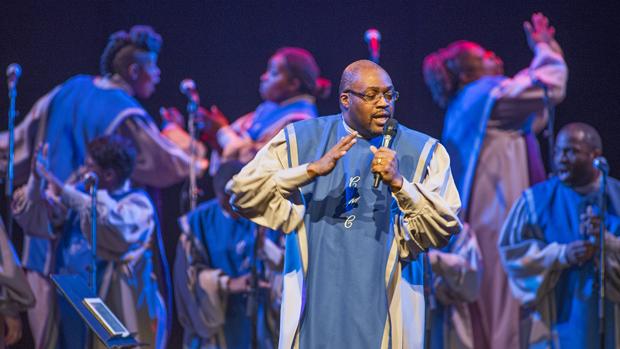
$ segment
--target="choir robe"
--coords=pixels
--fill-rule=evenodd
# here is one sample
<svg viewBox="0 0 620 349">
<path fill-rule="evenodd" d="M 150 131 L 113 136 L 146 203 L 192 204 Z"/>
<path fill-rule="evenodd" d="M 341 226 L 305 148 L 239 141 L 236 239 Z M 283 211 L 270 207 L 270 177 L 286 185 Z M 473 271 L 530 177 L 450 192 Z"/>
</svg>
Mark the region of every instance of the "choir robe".
<svg viewBox="0 0 620 349">
<path fill-rule="evenodd" d="M 230 279 L 251 273 L 252 263 L 256 263 L 258 277 L 267 278 L 272 282 L 273 293 L 263 289 L 258 291 L 257 330 L 259 348 L 275 348 L 277 341 L 277 312 L 280 299 L 281 279 L 280 275 L 283 262 L 283 250 L 277 246 L 278 233 L 271 231 L 265 232 L 266 236 L 262 243 L 256 246 L 256 235 L 260 227 L 243 217 L 233 218 L 223 211 L 217 200 L 210 200 L 179 219 L 182 233 L 179 239 L 174 267 L 175 296 L 179 321 L 184 329 L 183 342 L 184 348 L 190 349 L 225 348 L 236 348 L 243 349 L 251 347 L 252 325 L 251 316 L 247 313 L 248 303 L 248 294 L 228 294 L 227 285 Z M 259 249 L 255 255 L 254 251 L 255 247 Z"/>
<path fill-rule="evenodd" d="M 599 181 L 582 188 L 571 188 L 554 177 L 527 190 L 514 205 L 502 230 L 499 243 L 503 265 L 509 276 L 512 292 L 522 305 L 523 321 L 523 332 L 522 345 L 534 348 L 575 348 L 598 347 L 597 292 L 595 285 L 597 281 L 594 258 L 580 265 L 569 265 L 566 255 L 566 245 L 574 241 L 586 239 L 580 231 L 580 215 L 586 212 L 586 206 L 593 206 L 595 211 L 599 210 Z M 606 218 L 606 299 L 605 304 L 606 328 L 605 348 L 618 348 L 620 301 L 620 211 L 620 182 L 610 177 L 606 196 L 608 211 Z"/>
<path fill-rule="evenodd" d="M 145 191 L 132 189 L 127 180 L 116 192 L 98 190 L 97 202 L 97 278 L 98 294 L 132 333 L 137 333 L 137 340 L 150 344 L 154 348 L 165 348 L 168 334 L 167 313 L 155 272 L 153 248 L 157 241 L 159 225 L 154 205 Z M 32 175 L 27 185 L 19 188 L 15 193 L 13 208 L 15 218 L 26 234 L 47 240 L 56 253 L 45 260 L 50 274 L 79 275 L 87 285 L 89 278 L 89 269 L 91 262 L 90 234 L 91 230 L 91 201 L 89 196 L 73 185 L 65 184 L 60 198 L 49 191 L 43 194 L 40 181 Z M 29 321 L 36 346 L 42 348 L 89 348 L 86 325 L 66 300 L 52 288 L 48 274 L 31 271 L 28 275 L 30 284 L 37 289 L 37 304 L 30 312 Z M 98 341 L 91 346 L 104 349 L 103 344 Z"/>
<path fill-rule="evenodd" d="M 432 246 L 441 247 L 462 227 L 456 216 L 460 203 L 451 175 L 448 157 L 444 149 L 436 140 L 400 125 L 394 143 L 404 181 L 402 189 L 394 194 L 383 184 L 375 190 L 370 166 L 373 155 L 368 147 L 381 144 L 381 136 L 368 140 L 360 137 L 329 175 L 310 180 L 307 173 L 308 163 L 319 159 L 342 137 L 353 132 L 339 114 L 290 124 L 259 151 L 257 155 L 228 185 L 232 194 L 231 203 L 239 213 L 257 223 L 286 233 L 284 288 L 279 344 L 281 348 L 345 347 L 420 348 L 424 340 L 424 311 L 421 252 Z"/>
<path fill-rule="evenodd" d="M 475 347 L 482 349 L 505 348 L 517 348 L 519 339 L 518 327 L 519 315 L 519 304 L 512 296 L 505 273 L 501 265 L 497 244 L 500 229 L 512 205 L 523 191 L 533 184 L 545 179 L 544 169 L 535 135 L 543 129 L 547 121 L 545 106 L 545 91 L 541 86 L 546 86 L 550 104 L 560 103 L 565 95 L 568 69 L 562 56 L 554 51 L 546 43 L 537 43 L 530 66 L 511 78 L 504 76 L 485 76 L 462 87 L 452 99 L 446 110 L 442 140 L 450 156 L 455 183 L 461 196 L 463 207 L 460 217 L 468 224 L 476 237 L 480 248 L 482 275 L 479 298 L 471 306 L 471 332 L 459 331 L 463 336 L 460 342 L 473 342 Z"/>
<path fill-rule="evenodd" d="M 35 298 L 18 259 L 14 249 L 9 239 L 2 219 L 0 217 L 0 349 L 5 349 L 4 338 L 5 334 L 4 317 L 19 317 L 19 312 L 33 306 L 35 302 Z"/>
</svg>

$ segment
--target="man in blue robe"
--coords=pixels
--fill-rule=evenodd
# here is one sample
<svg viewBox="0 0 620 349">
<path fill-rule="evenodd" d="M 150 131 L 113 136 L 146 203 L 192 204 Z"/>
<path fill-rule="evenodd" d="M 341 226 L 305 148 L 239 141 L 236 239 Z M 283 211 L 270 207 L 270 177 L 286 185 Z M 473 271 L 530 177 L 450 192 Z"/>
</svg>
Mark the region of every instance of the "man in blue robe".
<svg viewBox="0 0 620 349">
<path fill-rule="evenodd" d="M 597 131 L 587 124 L 573 123 L 562 128 L 557 139 L 554 159 L 557 175 L 525 191 L 513 207 L 502 229 L 499 244 L 503 265 L 508 273 L 512 292 L 522 305 L 522 315 L 525 319 L 521 341 L 522 347 L 543 348 L 576 348 L 599 347 L 597 312 L 598 242 L 601 202 L 606 199 L 608 210 L 604 218 L 606 254 L 605 344 L 604 348 L 617 348 L 619 344 L 616 339 L 619 334 L 617 315 L 620 309 L 620 237 L 620 182 L 609 177 L 607 191 L 602 199 L 600 192 L 602 175 L 593 165 L 593 160 L 602 154 L 602 143 Z"/>
<path fill-rule="evenodd" d="M 281 286 L 281 272 L 284 258 L 283 250 L 269 238 L 277 238 L 277 235 L 236 214 L 229 205 L 229 197 L 224 190 L 226 184 L 244 165 L 236 161 L 223 162 L 213 180 L 216 199 L 208 201 L 179 219 L 181 229 L 174 267 L 174 282 L 178 318 L 184 329 L 183 347 L 187 349 L 246 349 L 252 347 L 254 330 L 257 347 L 263 349 L 276 348 L 277 320 L 274 316 L 272 302 L 279 303 L 279 299 L 268 293 L 266 277 L 270 278 L 277 294 Z M 258 289 L 252 289 L 252 268 L 260 279 Z"/>
<path fill-rule="evenodd" d="M 341 114 L 293 123 L 273 138 L 228 185 L 233 194 L 231 202 L 238 213 L 261 225 L 286 233 L 283 300 L 279 344 L 281 348 L 418 348 L 422 346 L 424 309 L 420 252 L 445 245 L 461 226 L 456 214 L 461 204 L 452 179 L 447 152 L 435 139 L 400 125 L 391 148 L 381 147 L 383 127 L 393 115 L 397 93 L 387 72 L 375 63 L 363 60 L 352 63 L 344 70 L 339 89 Z M 376 189 L 373 184 L 373 174 L 379 175 L 383 181 Z"/>
</svg>

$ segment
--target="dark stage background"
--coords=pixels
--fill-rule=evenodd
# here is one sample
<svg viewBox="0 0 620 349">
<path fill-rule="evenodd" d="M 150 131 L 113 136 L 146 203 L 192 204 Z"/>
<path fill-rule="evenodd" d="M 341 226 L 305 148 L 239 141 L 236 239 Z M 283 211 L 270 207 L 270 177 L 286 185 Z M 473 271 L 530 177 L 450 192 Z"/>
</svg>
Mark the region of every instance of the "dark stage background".
<svg viewBox="0 0 620 349">
<path fill-rule="evenodd" d="M 439 138 L 442 127 L 442 111 L 434 105 L 422 79 L 421 64 L 425 55 L 457 39 L 473 40 L 494 51 L 504 59 L 507 74 L 511 75 L 528 66 L 532 55 L 523 36 L 522 23 L 535 11 L 543 11 L 557 30 L 557 38 L 564 50 L 570 73 L 567 98 L 557 109 L 556 131 L 564 124 L 574 121 L 583 121 L 594 125 L 601 133 L 613 174 L 620 174 L 619 139 L 616 134 L 620 128 L 620 98 L 618 64 L 620 57 L 620 41 L 617 36 L 619 20 L 614 6 L 600 2 L 549 1 L 475 2 L 470 1 L 362 2 L 262 2 L 204 1 L 170 1 L 165 2 L 145 1 L 1 2 L 0 7 L 0 67 L 3 72 L 8 63 L 19 62 L 24 69 L 19 84 L 18 109 L 24 116 L 36 99 L 72 75 L 80 73 L 98 74 L 99 58 L 110 33 L 137 24 L 150 24 L 164 37 L 164 46 L 159 62 L 162 74 L 156 94 L 143 104 L 156 118 L 159 105 L 184 107 L 184 100 L 178 91 L 179 81 L 189 76 L 196 80 L 204 105 L 216 104 L 232 120 L 251 110 L 259 103 L 258 80 L 271 54 L 281 46 L 301 46 L 311 51 L 315 56 L 324 76 L 330 79 L 337 90 L 340 73 L 349 62 L 369 56 L 362 36 L 367 28 L 376 27 L 382 34 L 381 63 L 390 74 L 402 97 L 397 103 L 397 118 L 406 125 Z M 173 259 L 178 231 L 174 220 L 179 214 L 178 195 L 180 185 L 162 192 L 164 230 L 169 259 Z M 318 102 L 320 114 L 338 113 L 337 96 L 333 92 L 329 99 Z M 6 83 L 0 85 L 0 120 L 2 129 L 6 129 L 7 110 Z M 176 319 L 169 348 L 180 348 L 181 331 Z M 203 199 L 210 198 L 209 178 L 201 181 L 206 190 Z M 31 347 L 30 336 L 26 333 L 19 347 Z M 21 238 L 19 231 L 14 240 L 19 250 Z"/>
</svg>

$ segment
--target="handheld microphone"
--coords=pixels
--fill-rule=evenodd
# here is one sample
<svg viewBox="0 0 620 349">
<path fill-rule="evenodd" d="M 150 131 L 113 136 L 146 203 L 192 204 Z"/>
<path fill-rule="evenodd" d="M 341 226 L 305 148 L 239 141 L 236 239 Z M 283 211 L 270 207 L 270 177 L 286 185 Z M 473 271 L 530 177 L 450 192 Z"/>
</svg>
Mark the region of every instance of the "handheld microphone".
<svg viewBox="0 0 620 349">
<path fill-rule="evenodd" d="M 84 174 L 83 177 L 84 184 L 86 188 L 97 187 L 98 183 L 98 178 L 97 174 L 91 171 Z"/>
<path fill-rule="evenodd" d="M 19 78 L 21 76 L 22 70 L 21 66 L 20 65 L 16 63 L 12 63 L 7 67 L 6 72 L 7 78 L 7 82 L 9 90 L 15 89 L 16 86 Z"/>
<path fill-rule="evenodd" d="M 185 79 L 180 82 L 180 84 L 179 88 L 181 93 L 185 95 L 188 99 L 197 105 L 201 104 L 200 103 L 199 97 L 196 86 L 194 80 L 190 79 Z"/>
<path fill-rule="evenodd" d="M 391 144 L 397 132 L 398 125 L 398 121 L 394 118 L 390 118 L 384 126 L 383 133 L 383 137 L 381 147 L 385 147 L 389 148 L 392 144 Z M 380 181 L 381 177 L 379 173 L 374 173 L 374 180 L 373 187 L 378 188 Z"/>
<path fill-rule="evenodd" d="M 366 31 L 364 35 L 365 41 L 368 45 L 371 61 L 378 64 L 380 55 L 380 48 L 381 34 L 377 29 L 371 28 Z"/>
<path fill-rule="evenodd" d="M 598 169 L 606 175 L 609 173 L 609 165 L 605 157 L 601 156 L 597 156 L 593 161 L 593 166 Z"/>
</svg>

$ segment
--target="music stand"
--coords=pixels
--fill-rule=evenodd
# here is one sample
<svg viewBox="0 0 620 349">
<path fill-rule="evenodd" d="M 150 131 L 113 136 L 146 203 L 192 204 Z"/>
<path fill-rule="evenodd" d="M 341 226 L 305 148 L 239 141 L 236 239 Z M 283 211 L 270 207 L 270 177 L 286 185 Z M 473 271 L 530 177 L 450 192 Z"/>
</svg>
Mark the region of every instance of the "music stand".
<svg viewBox="0 0 620 349">
<path fill-rule="evenodd" d="M 146 346 L 146 343 L 140 343 L 134 338 L 135 333 L 128 333 L 124 335 L 114 335 L 108 330 L 104 324 L 106 318 L 110 319 L 111 312 L 102 316 L 96 316 L 93 311 L 89 308 L 84 300 L 97 297 L 80 277 L 76 275 L 51 275 L 51 278 L 57 288 L 79 314 L 90 329 L 101 341 L 107 348 L 124 348 Z M 113 327 L 119 327 L 118 323 Z M 111 318 L 116 318 L 113 314 Z M 121 323 L 120 327 L 125 327 Z"/>
</svg>

